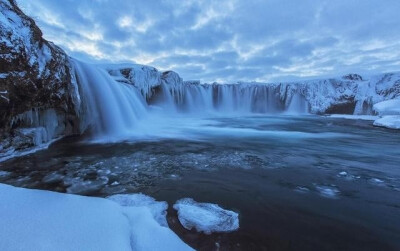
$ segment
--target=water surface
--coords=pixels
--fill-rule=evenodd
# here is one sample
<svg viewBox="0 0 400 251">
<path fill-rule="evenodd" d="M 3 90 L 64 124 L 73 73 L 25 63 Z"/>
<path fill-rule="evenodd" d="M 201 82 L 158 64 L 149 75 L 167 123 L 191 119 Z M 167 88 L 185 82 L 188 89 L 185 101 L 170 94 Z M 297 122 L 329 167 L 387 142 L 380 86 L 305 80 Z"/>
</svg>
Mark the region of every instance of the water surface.
<svg viewBox="0 0 400 251">
<path fill-rule="evenodd" d="M 396 131 L 373 127 L 371 121 L 351 120 L 312 116 L 259 116 L 235 117 L 224 117 L 190 118 L 167 118 L 165 122 L 150 123 L 143 137 L 137 137 L 118 143 L 90 144 L 84 139 L 72 137 L 57 142 L 44 151 L 0 163 L 0 181 L 17 186 L 96 196 L 106 196 L 114 194 L 142 192 L 169 203 L 168 219 L 170 227 L 186 242 L 199 250 L 400 250 L 400 134 Z M 230 233 L 205 235 L 186 230 L 180 225 L 172 206 L 175 201 L 184 197 L 191 197 L 197 201 L 216 203 L 227 209 L 237 211 L 240 215 L 240 230 Z"/>
</svg>

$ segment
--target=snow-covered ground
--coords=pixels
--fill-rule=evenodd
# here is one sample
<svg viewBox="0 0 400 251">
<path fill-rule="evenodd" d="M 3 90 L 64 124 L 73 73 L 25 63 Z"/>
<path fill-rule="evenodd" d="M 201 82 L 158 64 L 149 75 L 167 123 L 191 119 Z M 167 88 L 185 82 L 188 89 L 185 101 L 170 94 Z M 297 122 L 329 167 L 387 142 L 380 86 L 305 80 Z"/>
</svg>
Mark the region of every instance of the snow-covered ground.
<svg viewBox="0 0 400 251">
<path fill-rule="evenodd" d="M 128 195 L 122 195 L 108 199 L 88 197 L 37 190 L 26 189 L 0 184 L 0 250 L 4 251 L 25 250 L 72 250 L 76 251 L 83 250 L 109 251 L 138 250 L 192 250 L 189 246 L 180 240 L 169 228 L 162 226 L 159 222 L 165 215 L 165 204 L 143 195 L 132 196 Z"/>
</svg>

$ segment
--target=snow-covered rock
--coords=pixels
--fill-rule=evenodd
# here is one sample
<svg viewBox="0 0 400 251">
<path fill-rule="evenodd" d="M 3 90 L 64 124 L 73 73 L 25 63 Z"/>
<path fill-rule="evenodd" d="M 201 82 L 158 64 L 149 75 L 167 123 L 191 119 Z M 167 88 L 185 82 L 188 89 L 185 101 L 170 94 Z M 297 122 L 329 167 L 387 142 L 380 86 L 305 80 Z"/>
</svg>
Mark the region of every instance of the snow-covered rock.
<svg viewBox="0 0 400 251">
<path fill-rule="evenodd" d="M 98 251 L 149 250 L 193 250 L 183 242 L 167 227 L 162 226 L 155 220 L 151 209 L 144 204 L 128 205 L 121 206 L 111 200 L 73 195 L 37 190 L 33 190 L 13 187 L 8 185 L 0 184 L 0 250 L 35 250 L 39 251 L 56 250 L 94 250 Z"/>
<path fill-rule="evenodd" d="M 400 115 L 400 98 L 395 98 L 397 99 L 393 99 L 384 101 L 377 103 L 373 106 L 373 109 L 380 115 Z"/>
<path fill-rule="evenodd" d="M 200 232 L 205 232 L 203 233 L 209 234 L 213 232 L 229 232 L 237 230 L 239 228 L 239 224 L 238 213 L 232 211 L 226 210 L 222 208 L 216 204 L 208 203 L 201 203 L 197 202 L 190 198 L 185 198 L 177 201 L 174 205 L 174 209 L 178 211 L 178 218 L 180 222 L 186 229 L 190 230 L 193 228 Z"/>
<path fill-rule="evenodd" d="M 380 102 L 374 105 L 373 108 L 379 115 L 382 115 L 382 117 L 375 120 L 373 125 L 376 126 L 384 127 L 392 129 L 400 129 L 400 98 L 395 98 L 397 99 L 393 99 Z"/>
<path fill-rule="evenodd" d="M 373 125 L 376 126 L 384 127 L 392 129 L 400 129 L 400 115 L 387 115 L 374 121 Z"/>
<path fill-rule="evenodd" d="M 80 99 L 77 85 L 74 83 L 68 56 L 58 47 L 42 38 L 42 33 L 33 20 L 22 12 L 16 4 L 15 0 L 0 0 L 0 104 L 1 108 L 0 113 L 0 139 L 2 147 L 0 157 L 21 147 L 16 144 L 14 137 L 16 128 L 33 128 L 37 131 L 44 129 L 43 141 L 48 142 L 62 135 L 71 134 L 76 132 L 78 122 L 77 115 L 80 104 Z M 37 133 L 31 133 L 33 145 L 43 140 L 37 140 Z M 32 147 L 32 144 L 26 144 L 27 147 Z"/>
<path fill-rule="evenodd" d="M 368 115 L 373 114 L 372 107 L 375 104 L 382 101 L 392 99 L 400 96 L 400 73 L 389 73 L 387 74 L 382 74 L 370 77 L 369 79 L 365 79 L 358 75 L 352 74 L 342 78 L 321 80 L 317 80 L 305 81 L 282 84 L 280 93 L 284 94 L 283 90 L 288 89 L 294 89 L 303 94 L 310 105 L 310 111 L 313 113 L 337 113 L 341 114 Z"/>
<path fill-rule="evenodd" d="M 101 67 L 107 70 L 107 71 L 116 81 L 124 83 L 131 84 L 137 87 L 145 98 L 150 98 L 152 94 L 152 89 L 160 85 L 161 83 L 161 77 L 162 73 L 155 68 L 154 67 L 136 64 L 116 64 L 112 65 L 102 65 Z"/>
</svg>

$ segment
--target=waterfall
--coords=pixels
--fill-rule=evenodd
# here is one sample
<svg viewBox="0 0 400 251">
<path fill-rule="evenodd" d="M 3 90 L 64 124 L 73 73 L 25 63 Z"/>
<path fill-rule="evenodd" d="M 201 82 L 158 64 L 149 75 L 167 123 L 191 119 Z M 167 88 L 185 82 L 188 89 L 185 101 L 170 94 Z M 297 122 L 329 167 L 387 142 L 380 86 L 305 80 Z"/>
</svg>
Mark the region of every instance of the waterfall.
<svg viewBox="0 0 400 251">
<path fill-rule="evenodd" d="M 300 93 L 295 93 L 292 97 L 290 104 L 287 109 L 287 114 L 297 115 L 300 114 L 307 114 L 309 109 L 308 106 L 308 104 L 304 97 L 305 96 L 300 95 Z"/>
<path fill-rule="evenodd" d="M 135 125 L 139 119 L 145 115 L 147 111 L 147 106 L 143 97 L 133 85 L 118 83 L 104 70 L 88 64 L 73 60 L 74 67 L 76 72 L 77 80 L 80 87 L 84 103 L 82 114 L 82 130 L 89 127 L 92 134 L 96 137 L 120 138 L 130 134 L 134 129 Z"/>
<path fill-rule="evenodd" d="M 161 78 L 159 84 L 148 87 L 148 83 L 128 83 L 119 81 L 105 69 L 97 66 L 83 63 L 72 59 L 76 79 L 79 86 L 82 101 L 81 110 L 81 131 L 87 130 L 92 137 L 103 141 L 111 141 L 152 134 L 154 130 L 162 131 L 163 124 L 170 120 L 172 126 L 179 122 L 173 119 L 183 114 L 186 118 L 192 116 L 239 116 L 243 115 L 280 113 L 287 112 L 299 114 L 307 112 L 308 104 L 303 96 L 299 93 L 294 92 L 290 97 L 282 97 L 279 85 L 247 84 L 202 84 L 194 82 L 183 82 L 177 75 L 169 74 L 169 78 Z M 148 88 L 147 92 L 143 92 L 140 88 Z M 292 100 L 288 105 L 287 100 Z"/>
<path fill-rule="evenodd" d="M 182 83 L 182 86 L 171 86 L 163 84 L 160 90 L 161 94 L 167 102 L 169 106 L 174 106 L 174 109 L 185 113 L 200 114 L 246 114 L 259 113 L 259 114 L 283 112 L 288 109 L 292 112 L 296 110 L 300 114 L 307 113 L 308 108 L 308 104 L 304 97 L 300 94 L 295 94 L 289 107 L 286 107 L 284 102 L 280 97 L 279 88 L 275 85 L 241 84 L 210 84 Z M 159 105 L 163 105 L 158 102 Z"/>
</svg>

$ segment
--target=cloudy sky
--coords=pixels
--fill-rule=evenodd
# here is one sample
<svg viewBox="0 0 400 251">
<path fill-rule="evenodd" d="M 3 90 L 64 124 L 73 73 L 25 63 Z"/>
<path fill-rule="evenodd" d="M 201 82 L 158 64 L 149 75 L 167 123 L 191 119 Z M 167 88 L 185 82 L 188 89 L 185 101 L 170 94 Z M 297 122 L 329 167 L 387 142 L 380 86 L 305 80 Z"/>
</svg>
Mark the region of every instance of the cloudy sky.
<svg viewBox="0 0 400 251">
<path fill-rule="evenodd" d="M 132 62 L 151 65 L 161 70 L 170 69 L 176 71 L 186 80 L 195 79 L 207 82 L 218 81 L 228 82 L 253 80 L 266 82 L 294 80 L 298 79 L 337 76 L 352 72 L 363 74 L 370 74 L 382 72 L 400 71 L 400 20 L 399 16 L 400 0 L 189 0 L 18 0 L 20 7 L 36 20 L 46 39 L 54 42 L 65 50 L 72 56 L 87 62 Z"/>
</svg>

